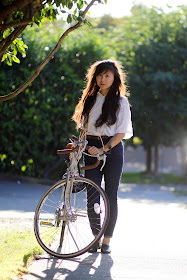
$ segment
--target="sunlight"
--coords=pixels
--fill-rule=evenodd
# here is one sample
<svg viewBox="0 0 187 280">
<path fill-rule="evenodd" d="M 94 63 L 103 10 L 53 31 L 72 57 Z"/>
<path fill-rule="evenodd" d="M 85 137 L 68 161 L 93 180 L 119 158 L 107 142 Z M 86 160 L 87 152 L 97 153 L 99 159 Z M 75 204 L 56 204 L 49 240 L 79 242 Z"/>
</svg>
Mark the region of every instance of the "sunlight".
<svg viewBox="0 0 187 280">
<path fill-rule="evenodd" d="M 130 15 L 130 11 L 133 5 L 137 4 L 141 4 L 145 5 L 149 7 L 154 6 L 163 8 L 165 12 L 169 11 L 170 9 L 166 6 L 168 5 L 173 7 L 174 8 L 181 5 L 186 5 L 186 0 L 177 0 L 179 1 L 171 0 L 140 0 L 142 1 L 136 0 L 135 1 L 129 0 L 107 0 L 107 5 L 103 4 L 96 5 L 92 7 L 91 6 L 90 13 L 91 17 L 100 17 L 106 14 L 108 14 L 112 16 L 113 17 L 122 17 L 128 15 Z"/>
</svg>

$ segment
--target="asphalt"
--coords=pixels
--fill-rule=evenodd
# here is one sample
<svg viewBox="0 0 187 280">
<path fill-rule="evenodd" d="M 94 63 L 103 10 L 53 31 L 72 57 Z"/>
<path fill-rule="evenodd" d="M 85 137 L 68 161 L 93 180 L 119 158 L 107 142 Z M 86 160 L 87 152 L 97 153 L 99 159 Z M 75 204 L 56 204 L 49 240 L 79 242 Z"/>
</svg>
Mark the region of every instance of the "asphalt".
<svg viewBox="0 0 187 280">
<path fill-rule="evenodd" d="M 28 268 L 30 272 L 19 278 L 26 280 L 36 280 L 40 279 L 51 280 L 60 280 L 64 279 L 69 280 L 88 280 L 86 279 L 102 280 L 187 280 L 187 244 L 186 240 L 187 234 L 187 197 L 176 197 L 173 192 L 174 189 L 187 189 L 187 186 L 144 185 L 128 184 L 122 184 L 119 189 L 118 200 L 119 209 L 117 225 L 111 243 L 112 253 L 109 255 L 104 255 L 100 253 L 92 254 L 86 253 L 79 257 L 68 260 L 57 259 L 45 254 L 38 260 L 34 260 Z M 41 196 L 48 187 L 38 184 L 33 184 L 17 182 L 0 181 L 0 223 L 6 225 L 10 223 L 14 226 L 18 223 L 20 227 L 28 223 L 32 227 L 34 212 L 37 204 Z"/>
</svg>

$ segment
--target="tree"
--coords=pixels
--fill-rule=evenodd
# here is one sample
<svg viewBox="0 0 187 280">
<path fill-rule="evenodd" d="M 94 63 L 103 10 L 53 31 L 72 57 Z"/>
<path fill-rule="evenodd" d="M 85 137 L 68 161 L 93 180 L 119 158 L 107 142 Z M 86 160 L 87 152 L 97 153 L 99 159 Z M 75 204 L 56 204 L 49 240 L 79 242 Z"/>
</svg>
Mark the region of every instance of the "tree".
<svg viewBox="0 0 187 280">
<path fill-rule="evenodd" d="M 161 144 L 169 146 L 182 143 L 181 139 L 184 135 L 186 118 L 186 91 L 187 85 L 186 81 L 187 39 L 187 32 L 186 23 L 187 9 L 184 5 L 174 12 L 164 13 L 161 9 L 140 7 L 132 10 L 132 16 L 128 17 L 124 17 L 124 21 L 120 28 L 114 29 L 115 35 L 112 31 L 112 44 L 116 45 L 117 57 L 123 64 L 128 73 L 128 79 L 130 87 L 130 101 L 132 105 L 132 110 L 134 130 L 134 134 L 143 140 L 143 145 L 147 154 L 147 172 L 153 171 L 156 173 L 158 169 L 158 145 Z M 155 161 L 154 170 L 151 169 L 152 155 L 151 151 L 154 146 Z"/>
<path fill-rule="evenodd" d="M 1 137 L 0 154 L 0 168 L 1 172 L 28 176 L 54 178 L 61 178 L 66 166 L 64 162 L 64 157 L 56 155 L 56 150 L 65 147 L 71 134 L 76 134 L 74 122 L 70 120 L 81 93 L 81 90 L 84 86 L 84 79 L 87 68 L 96 60 L 108 57 L 108 50 L 105 45 L 104 39 L 98 37 L 95 31 L 90 32 L 86 26 L 66 38 L 66 41 L 56 54 L 53 60 L 48 63 L 35 82 L 30 84 L 22 94 L 15 98 L 0 103 L 0 110 L 1 114 L 0 123 L 0 133 Z M 28 46 L 27 59 L 21 59 L 21 65 L 13 64 L 11 68 L 5 64 L 1 66 L 0 77 L 1 83 L 0 94 L 8 92 L 15 88 L 34 72 L 36 67 L 41 60 L 49 52 L 48 48 L 53 48 L 56 43 L 56 39 L 64 26 L 64 21 L 59 21 L 55 22 L 55 29 L 53 24 L 46 21 L 43 28 L 33 27 L 28 30 L 23 32 L 22 37 L 24 41 Z M 50 37 L 50 45 L 46 46 Z"/>
<path fill-rule="evenodd" d="M 113 17 L 109 15 L 105 15 L 100 18 L 95 19 L 95 21 L 94 22 L 97 28 L 107 30 L 105 31 L 109 31 L 110 28 L 115 26 L 120 25 L 118 24 L 122 21 L 121 20 L 120 18 L 113 18 Z"/>
<path fill-rule="evenodd" d="M 6 96 L 1 96 L 0 101 L 5 101 L 12 98 L 17 95 L 25 89 L 26 89 L 29 84 L 34 81 L 39 74 L 43 68 L 54 56 L 54 55 L 61 45 L 62 42 L 67 35 L 74 30 L 80 27 L 82 23 L 87 21 L 84 19 L 90 7 L 96 2 L 102 2 L 99 0 L 92 0 L 89 4 L 84 0 L 62 0 L 44 1 L 44 2 L 36 0 L 36 1 L 27 0 L 23 1 L 18 0 L 14 0 L 10 2 L 5 0 L 1 5 L 2 11 L 0 15 L 1 22 L 1 30 L 0 35 L 1 47 L 0 58 L 5 61 L 11 66 L 12 60 L 19 63 L 19 60 L 16 56 L 18 50 L 24 55 L 26 46 L 23 42 L 16 39 L 23 31 L 29 23 L 35 22 L 39 25 L 46 18 L 53 20 L 56 19 L 57 14 L 59 14 L 58 9 L 59 7 L 62 8 L 66 7 L 70 11 L 76 3 L 76 8 L 74 9 L 73 14 L 69 13 L 67 19 L 67 23 L 75 22 L 75 24 L 71 26 L 63 33 L 54 49 L 49 53 L 47 57 L 40 65 L 32 76 L 18 89 L 11 93 Z M 83 10 L 84 5 L 87 5 L 85 9 Z M 107 0 L 104 0 L 106 4 Z M 66 12 L 64 9 L 62 12 Z M 13 31 L 10 29 L 13 28 Z"/>
<path fill-rule="evenodd" d="M 181 143 L 181 130 L 185 130 L 186 114 L 186 89 L 187 85 L 186 80 L 186 69 L 185 62 L 187 58 L 187 40 L 186 42 L 187 29 L 182 22 L 180 13 L 172 13 L 172 15 L 162 15 L 162 21 L 160 21 L 160 27 L 154 37 L 150 38 L 147 43 L 134 48 L 134 63 L 131 65 L 133 73 L 130 77 L 130 82 L 132 85 L 132 99 L 135 103 L 134 110 L 134 116 L 136 124 L 136 134 L 143 140 L 143 144 L 147 152 L 147 171 L 151 172 L 151 147 L 154 147 L 154 172 L 157 173 L 158 169 L 158 144 L 169 146 Z M 140 107 L 144 108 L 141 111 Z"/>
</svg>

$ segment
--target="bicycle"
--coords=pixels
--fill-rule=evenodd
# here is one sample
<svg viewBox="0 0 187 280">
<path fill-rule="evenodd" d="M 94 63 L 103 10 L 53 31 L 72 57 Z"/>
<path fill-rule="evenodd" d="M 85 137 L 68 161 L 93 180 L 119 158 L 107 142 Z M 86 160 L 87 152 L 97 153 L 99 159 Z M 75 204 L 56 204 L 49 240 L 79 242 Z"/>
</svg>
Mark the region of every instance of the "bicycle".
<svg viewBox="0 0 187 280">
<path fill-rule="evenodd" d="M 91 166 L 85 166 L 79 167 L 79 162 L 83 154 L 87 154 L 84 150 L 89 147 L 87 146 L 86 133 L 82 136 L 79 136 L 79 140 L 74 135 L 70 140 L 71 142 L 67 145 L 67 149 L 57 151 L 57 154 L 69 154 L 70 161 L 65 174 L 62 179 L 47 190 L 40 200 L 35 212 L 34 223 L 34 230 L 37 241 L 46 252 L 55 257 L 64 259 L 78 256 L 86 252 L 95 244 L 99 241 L 107 225 L 109 216 L 109 203 L 105 191 L 92 181 L 84 177 L 79 171 L 94 168 L 99 165 L 101 160 L 104 160 L 106 156 L 101 156 L 97 155 L 97 160 L 95 164 Z"/>
</svg>

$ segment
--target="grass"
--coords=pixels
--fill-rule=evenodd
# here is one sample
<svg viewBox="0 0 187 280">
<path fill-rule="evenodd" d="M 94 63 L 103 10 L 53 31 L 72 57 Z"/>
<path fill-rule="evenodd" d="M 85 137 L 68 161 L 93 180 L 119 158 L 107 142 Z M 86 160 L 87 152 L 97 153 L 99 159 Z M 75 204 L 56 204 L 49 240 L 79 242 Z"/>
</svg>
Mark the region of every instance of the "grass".
<svg viewBox="0 0 187 280">
<path fill-rule="evenodd" d="M 14 228 L 5 227 L 1 227 L 0 232 L 0 280 L 9 280 L 22 275 L 27 272 L 27 266 L 34 256 L 43 253 L 43 251 L 36 241 L 33 231 L 27 229 L 20 231 Z"/>
<path fill-rule="evenodd" d="M 144 172 L 140 172 L 136 173 L 124 173 L 122 174 L 121 183 L 130 183 L 149 184 L 172 184 L 176 185 L 180 184 L 183 185 L 187 185 L 187 179 L 181 176 L 175 175 L 174 174 L 160 173 L 156 175 L 150 174 L 148 174 Z"/>
<path fill-rule="evenodd" d="M 9 280 L 22 275 L 27 272 L 27 266 L 34 257 L 34 255 L 38 255 L 44 252 L 38 244 L 34 235 L 33 231 L 28 229 L 19 230 L 11 227 L 5 227 L 1 226 L 0 231 L 0 280 Z M 128 183 L 151 184 L 162 184 L 187 185 L 187 179 L 183 178 L 183 177 L 171 174 L 159 174 L 155 176 L 141 172 L 139 173 L 122 173 L 121 183 Z M 176 196 L 187 196 L 187 189 L 185 190 L 175 190 L 174 192 Z"/>
<path fill-rule="evenodd" d="M 182 196 L 187 196 L 187 190 L 181 190 L 175 189 L 173 192 L 177 197 Z"/>
</svg>

